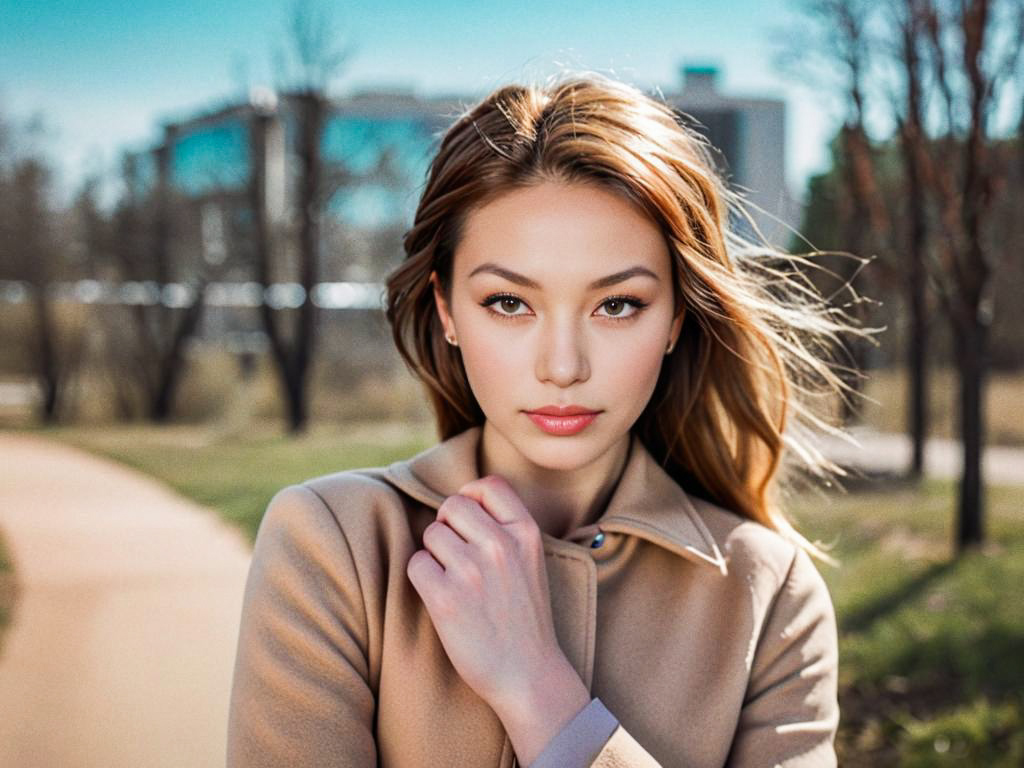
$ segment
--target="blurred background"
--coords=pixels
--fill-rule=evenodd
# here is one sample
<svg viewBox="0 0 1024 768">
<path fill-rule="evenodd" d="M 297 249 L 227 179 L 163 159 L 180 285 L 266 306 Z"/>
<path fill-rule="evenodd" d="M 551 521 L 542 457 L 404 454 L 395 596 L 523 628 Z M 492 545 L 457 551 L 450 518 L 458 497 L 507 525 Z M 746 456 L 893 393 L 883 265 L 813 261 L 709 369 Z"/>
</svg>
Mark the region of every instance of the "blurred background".
<svg viewBox="0 0 1024 768">
<path fill-rule="evenodd" d="M 794 494 L 789 511 L 807 537 L 833 544 L 842 567 L 820 566 L 836 603 L 841 638 L 841 765 L 1024 765 L 1024 376 L 1024 0 L 744 0 L 728 3 L 388 3 L 374 7 L 323 1 L 14 3 L 0 0 L 0 707 L 0 765 L 222 765 L 227 700 L 248 552 L 266 504 L 277 488 L 318 474 L 406 458 L 437 440 L 426 398 L 396 353 L 381 308 L 384 276 L 403 259 L 402 242 L 440 136 L 462 111 L 503 83 L 542 79 L 564 67 L 595 70 L 629 82 L 673 106 L 682 121 L 708 137 L 723 176 L 747 201 L 765 238 L 798 254 L 825 250 L 811 279 L 866 325 L 882 329 L 873 343 L 851 342 L 840 363 L 862 370 L 848 380 L 864 397 L 829 406 L 857 441 L 822 440 L 822 449 L 850 471 L 842 485 Z"/>
</svg>

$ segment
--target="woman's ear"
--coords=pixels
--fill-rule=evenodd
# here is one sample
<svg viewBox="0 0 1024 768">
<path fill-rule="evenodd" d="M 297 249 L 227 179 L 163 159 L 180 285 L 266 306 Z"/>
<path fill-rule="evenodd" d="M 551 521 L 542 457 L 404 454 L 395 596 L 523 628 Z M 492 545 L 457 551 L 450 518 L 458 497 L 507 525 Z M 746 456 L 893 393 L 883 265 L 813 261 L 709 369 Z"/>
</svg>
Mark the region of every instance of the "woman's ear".
<svg viewBox="0 0 1024 768">
<path fill-rule="evenodd" d="M 679 310 L 672 323 L 670 331 L 670 335 L 668 347 L 671 349 L 675 347 L 681 332 L 681 330 L 686 312 L 686 308 L 683 304 Z"/>
<path fill-rule="evenodd" d="M 446 336 L 454 338 L 454 325 L 452 321 L 449 308 L 443 294 L 437 272 L 432 270 L 429 279 L 433 287 L 436 308 Z"/>
</svg>

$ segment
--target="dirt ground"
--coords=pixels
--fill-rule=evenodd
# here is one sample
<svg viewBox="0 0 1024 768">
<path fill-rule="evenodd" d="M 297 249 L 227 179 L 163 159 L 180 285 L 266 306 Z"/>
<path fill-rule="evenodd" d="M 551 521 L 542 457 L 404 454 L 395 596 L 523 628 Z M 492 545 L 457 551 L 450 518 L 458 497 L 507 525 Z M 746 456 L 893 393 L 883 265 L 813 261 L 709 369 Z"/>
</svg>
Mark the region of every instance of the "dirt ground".
<svg viewBox="0 0 1024 768">
<path fill-rule="evenodd" d="M 214 515 L 138 472 L 40 437 L 0 431 L 0 524 L 6 535 L 20 588 L 0 661 L 0 765 L 39 768 L 224 766 L 227 712 L 243 590 L 250 556 L 248 541 Z"/>
</svg>

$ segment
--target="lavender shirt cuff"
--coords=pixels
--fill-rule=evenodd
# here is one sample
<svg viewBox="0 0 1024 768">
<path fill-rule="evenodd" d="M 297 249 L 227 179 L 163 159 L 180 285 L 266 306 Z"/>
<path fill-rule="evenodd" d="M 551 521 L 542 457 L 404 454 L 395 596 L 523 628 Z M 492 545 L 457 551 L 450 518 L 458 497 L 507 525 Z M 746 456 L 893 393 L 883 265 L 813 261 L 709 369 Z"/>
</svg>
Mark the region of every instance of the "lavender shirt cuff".
<svg viewBox="0 0 1024 768">
<path fill-rule="evenodd" d="M 559 733 L 555 735 L 535 761 L 530 764 L 527 768 L 588 768 L 592 763 L 619 724 L 617 719 L 596 696 Z"/>
</svg>

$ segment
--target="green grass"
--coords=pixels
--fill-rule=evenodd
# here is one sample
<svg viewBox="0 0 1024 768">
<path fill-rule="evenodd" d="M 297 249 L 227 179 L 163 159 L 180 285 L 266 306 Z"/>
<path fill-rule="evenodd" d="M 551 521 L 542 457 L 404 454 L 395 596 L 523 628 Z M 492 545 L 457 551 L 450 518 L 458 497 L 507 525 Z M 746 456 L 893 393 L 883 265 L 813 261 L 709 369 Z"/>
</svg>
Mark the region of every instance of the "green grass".
<svg viewBox="0 0 1024 768">
<path fill-rule="evenodd" d="M 17 596 L 17 587 L 14 570 L 7 543 L 2 530 L 0 530 L 0 651 L 2 651 L 5 635 L 11 621 L 13 611 Z"/>
<path fill-rule="evenodd" d="M 432 424 L 382 432 L 378 425 L 355 425 L 312 430 L 305 436 L 290 439 L 277 425 L 253 426 L 244 437 L 218 434 L 217 430 L 198 426 L 153 427 L 144 425 L 95 428 L 54 427 L 31 430 L 37 434 L 50 436 L 79 447 L 105 455 L 159 479 L 186 496 L 217 510 L 224 518 L 240 526 L 253 541 L 267 503 L 279 488 L 318 475 L 355 467 L 380 466 L 411 455 L 435 440 Z"/>
<path fill-rule="evenodd" d="M 987 493 L 988 545 L 954 558 L 953 535 L 954 482 L 929 480 L 919 488 L 905 486 L 852 493 L 827 500 L 803 498 L 794 506 L 794 515 L 814 537 L 837 543 L 833 551 L 842 561 L 841 567 L 820 566 L 835 601 L 840 630 L 842 718 L 839 746 L 843 765 L 972 766 L 1020 766 L 1024 757 L 1024 602 L 1019 593 L 1024 581 L 1024 488 L 990 488 Z"/>
<path fill-rule="evenodd" d="M 835 601 L 840 631 L 841 724 L 837 745 L 843 766 L 1020 766 L 1024 757 L 1024 598 L 1024 487 L 987 489 L 988 546 L 956 558 L 953 551 L 954 482 L 930 480 L 920 486 L 896 485 L 823 497 L 809 493 L 794 499 L 790 509 L 800 529 L 812 539 L 836 543 L 832 551 L 842 562 L 840 569 L 819 565 Z M 129 464 L 164 481 L 186 495 L 213 508 L 253 537 L 268 500 L 283 485 L 344 468 L 381 465 L 410 455 L 435 441 L 432 425 L 385 433 L 372 423 L 364 426 L 324 427 L 296 440 L 283 436 L 277 426 L 255 427 L 239 438 L 201 427 L 54 428 L 38 431 Z"/>
</svg>

